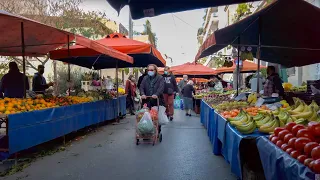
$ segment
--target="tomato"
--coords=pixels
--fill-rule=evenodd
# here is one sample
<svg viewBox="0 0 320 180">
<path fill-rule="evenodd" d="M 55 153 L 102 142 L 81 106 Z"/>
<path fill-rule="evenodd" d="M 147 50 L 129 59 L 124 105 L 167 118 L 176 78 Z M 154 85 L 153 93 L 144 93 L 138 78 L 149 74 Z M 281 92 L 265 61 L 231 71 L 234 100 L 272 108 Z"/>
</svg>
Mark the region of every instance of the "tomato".
<svg viewBox="0 0 320 180">
<path fill-rule="evenodd" d="M 305 158 L 304 165 L 308 167 L 309 167 L 309 164 L 314 160 L 311 158 L 307 158 L 306 160 Z"/>
<path fill-rule="evenodd" d="M 316 146 L 318 147 L 313 148 L 311 152 L 311 156 L 312 158 L 318 160 L 316 159 L 320 159 L 320 146 Z"/>
<path fill-rule="evenodd" d="M 300 151 L 294 150 L 290 153 L 290 157 L 291 156 L 296 159 L 297 159 L 298 156 L 301 155 L 299 152 Z"/>
<path fill-rule="evenodd" d="M 285 135 L 289 134 L 290 132 L 287 130 L 283 130 L 279 132 L 278 135 L 279 139 L 284 140 Z"/>
<path fill-rule="evenodd" d="M 276 136 L 273 134 L 269 136 L 269 137 L 270 142 L 272 138 Z"/>
<path fill-rule="evenodd" d="M 314 122 L 309 122 L 308 125 L 308 129 L 312 135 L 316 136 L 320 136 L 320 123 Z"/>
<path fill-rule="evenodd" d="M 318 160 L 313 161 L 312 168 L 313 171 L 318 174 L 320 173 L 320 159 L 316 159 Z"/>
<path fill-rule="evenodd" d="M 287 144 L 288 144 L 289 147 L 294 148 L 295 146 L 295 142 L 297 138 L 295 137 L 294 137 L 290 139 Z"/>
<path fill-rule="evenodd" d="M 286 129 L 291 132 L 292 132 L 292 128 L 297 124 L 295 122 L 291 122 L 285 125 L 285 129 Z"/>
<path fill-rule="evenodd" d="M 299 155 L 297 159 L 300 163 L 304 164 L 304 162 L 307 158 L 307 156 L 305 155 Z"/>
<path fill-rule="evenodd" d="M 315 142 L 310 142 L 306 144 L 304 148 L 304 153 L 309 157 L 311 157 L 311 152 L 313 149 L 314 148 L 318 146 L 319 146 L 319 144 Z"/>
<path fill-rule="evenodd" d="M 286 144 L 282 144 L 281 148 L 284 152 L 285 151 L 290 147 Z"/>
<path fill-rule="evenodd" d="M 302 152 L 304 150 L 304 146 L 308 143 L 312 141 L 311 140 L 307 138 L 303 137 L 299 137 L 301 138 L 297 138 L 295 144 L 295 149 L 300 152 Z"/>
<path fill-rule="evenodd" d="M 308 167 L 313 171 L 314 163 L 316 161 L 311 161 Z"/>
<path fill-rule="evenodd" d="M 297 138 L 301 137 L 305 137 L 311 139 L 309 140 L 314 140 L 314 138 L 312 134 L 311 134 L 309 130 L 305 129 L 302 129 L 298 130 L 298 131 L 296 135 L 296 137 L 299 137 Z"/>
<path fill-rule="evenodd" d="M 276 146 L 280 147 L 279 148 L 283 145 L 283 141 L 282 140 L 278 140 L 276 143 Z"/>
<path fill-rule="evenodd" d="M 281 131 L 286 129 L 281 127 L 276 127 L 278 128 L 275 128 L 274 133 L 277 137 L 279 133 L 280 131 L 281 133 Z"/>
<path fill-rule="evenodd" d="M 287 153 L 290 155 L 293 150 L 294 152 L 294 149 L 290 147 L 286 150 L 286 154 Z"/>
<path fill-rule="evenodd" d="M 306 128 L 302 125 L 298 124 L 294 126 L 293 125 L 292 132 L 291 130 L 292 134 L 296 136 L 297 132 L 301 129 L 305 129 Z"/>
<path fill-rule="evenodd" d="M 275 145 L 278 140 L 281 140 L 276 136 L 272 138 L 271 141 L 271 143 L 272 141 Z"/>
<path fill-rule="evenodd" d="M 287 143 L 288 143 L 288 141 L 292 138 L 294 138 L 293 134 L 289 133 L 285 135 L 284 138 L 284 142 Z"/>
</svg>

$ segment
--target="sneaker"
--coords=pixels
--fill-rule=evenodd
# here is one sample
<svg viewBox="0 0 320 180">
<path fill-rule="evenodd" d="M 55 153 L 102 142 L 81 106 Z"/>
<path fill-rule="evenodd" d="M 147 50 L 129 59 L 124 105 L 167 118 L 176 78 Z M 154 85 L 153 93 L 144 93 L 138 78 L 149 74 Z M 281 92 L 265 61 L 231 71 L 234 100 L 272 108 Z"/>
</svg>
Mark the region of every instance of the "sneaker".
<svg viewBox="0 0 320 180">
<path fill-rule="evenodd" d="M 170 121 L 174 120 L 173 119 L 173 116 L 170 116 Z"/>
<path fill-rule="evenodd" d="M 186 112 L 186 116 L 189 116 L 188 112 L 187 114 Z"/>
<path fill-rule="evenodd" d="M 191 114 L 188 115 L 191 117 Z"/>
</svg>

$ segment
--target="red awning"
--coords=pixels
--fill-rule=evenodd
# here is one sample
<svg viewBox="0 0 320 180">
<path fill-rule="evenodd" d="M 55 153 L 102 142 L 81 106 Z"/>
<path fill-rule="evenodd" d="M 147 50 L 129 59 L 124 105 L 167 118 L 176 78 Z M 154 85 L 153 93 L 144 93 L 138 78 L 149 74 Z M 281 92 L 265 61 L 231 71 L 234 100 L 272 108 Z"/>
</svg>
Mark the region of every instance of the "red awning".
<svg viewBox="0 0 320 180">
<path fill-rule="evenodd" d="M 245 60 L 244 62 L 243 60 L 243 66 L 242 64 L 241 72 L 248 72 L 257 71 L 258 69 L 258 65 L 253 62 Z M 233 73 L 235 69 L 236 71 L 237 66 L 234 62 L 232 67 L 224 67 L 218 68 L 215 70 L 218 74 L 225 73 Z M 260 64 L 260 68 L 262 69 L 267 67 L 264 66 L 261 66 Z"/>
<path fill-rule="evenodd" d="M 70 42 L 74 40 L 74 34 L 61 30 L 55 28 L 18 15 L 11 14 L 5 11 L 0 10 L 0 27 L 1 31 L 0 40 L 0 55 L 5 56 L 22 56 L 22 27 L 24 32 L 25 52 L 25 56 L 39 56 L 47 54 L 48 52 L 68 43 L 68 34 Z"/>
<path fill-rule="evenodd" d="M 95 43 L 112 48 L 123 53 L 128 54 L 134 58 L 134 65 L 132 66 L 139 67 L 145 67 L 149 64 L 155 64 L 159 66 L 165 66 L 166 62 L 161 55 L 159 51 L 150 44 L 145 43 L 127 38 L 123 35 L 118 33 L 113 34 L 109 35 L 105 38 L 95 41 Z M 77 42 L 77 45 L 70 47 L 70 52 L 71 56 L 94 56 L 98 53 L 82 46 Z M 56 51 L 50 52 L 51 59 L 62 59 L 68 57 L 68 50 L 64 48 Z"/>
<path fill-rule="evenodd" d="M 215 75 L 217 74 L 216 71 L 208 67 L 201 64 L 193 63 L 187 63 L 180 65 L 171 67 L 170 71 L 171 70 L 175 75 Z"/>
</svg>

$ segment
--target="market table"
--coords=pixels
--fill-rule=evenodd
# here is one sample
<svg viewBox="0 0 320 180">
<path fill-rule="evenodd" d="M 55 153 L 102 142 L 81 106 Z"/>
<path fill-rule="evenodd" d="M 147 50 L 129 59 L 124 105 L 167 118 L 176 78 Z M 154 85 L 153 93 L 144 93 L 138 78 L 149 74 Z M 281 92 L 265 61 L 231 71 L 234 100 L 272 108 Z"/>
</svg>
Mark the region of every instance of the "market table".
<svg viewBox="0 0 320 180">
<path fill-rule="evenodd" d="M 9 115 L 8 118 L 7 128 L 8 142 L 8 153 L 12 154 L 60 137 L 88 126 L 100 123 L 104 121 L 115 119 L 118 115 L 117 99 L 112 99 L 110 100 L 103 100 L 73 105 L 28 112 Z M 119 109 L 122 115 L 126 114 L 126 96 L 119 96 Z"/>
<path fill-rule="evenodd" d="M 283 151 L 265 137 L 260 137 L 256 139 L 257 145 L 264 171 L 265 176 L 267 180 L 315 180 L 315 175 L 310 169 L 303 165 L 293 158 L 288 154 Z"/>
<path fill-rule="evenodd" d="M 240 178 L 244 177 L 242 173 L 244 162 L 248 163 L 249 169 L 254 169 L 259 174 L 262 168 L 259 158 L 258 150 L 256 149 L 255 140 L 258 137 L 266 135 L 257 131 L 251 134 L 247 135 L 242 134 L 229 124 L 229 123 L 204 101 L 202 99 L 201 106 L 201 122 L 207 130 L 208 134 L 210 140 L 213 145 L 213 153 L 216 155 L 222 155 L 225 159 L 231 166 L 231 171 Z M 249 150 L 251 152 L 248 154 Z"/>
</svg>

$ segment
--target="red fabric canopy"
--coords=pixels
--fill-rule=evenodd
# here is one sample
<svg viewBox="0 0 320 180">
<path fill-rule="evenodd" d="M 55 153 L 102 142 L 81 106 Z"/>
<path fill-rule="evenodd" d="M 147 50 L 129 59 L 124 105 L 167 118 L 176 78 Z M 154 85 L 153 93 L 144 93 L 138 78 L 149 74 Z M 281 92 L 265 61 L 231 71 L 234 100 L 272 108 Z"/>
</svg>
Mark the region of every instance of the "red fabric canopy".
<svg viewBox="0 0 320 180">
<path fill-rule="evenodd" d="M 22 56 L 22 31 L 21 33 L 22 27 L 24 31 L 25 53 L 26 56 L 41 56 L 47 54 L 51 50 L 53 50 L 63 45 L 68 43 L 68 34 L 70 42 L 74 40 L 74 34 L 54 28 L 24 17 L 12 14 L 2 10 L 0 10 L 0 27 L 1 31 L 0 40 L 0 55 L 5 56 Z"/>
<path fill-rule="evenodd" d="M 126 38 L 125 36 L 119 33 L 116 33 L 109 35 L 105 38 L 98 40 L 94 42 L 102 45 L 110 47 L 114 49 L 123 53 L 128 54 L 134 57 L 134 64 L 138 63 L 142 61 L 142 56 L 141 59 L 137 58 L 132 55 L 149 55 L 156 58 L 156 59 L 161 62 L 159 63 L 165 66 L 166 62 L 161 55 L 159 51 L 154 48 L 151 44 L 147 44 L 142 42 Z M 98 53 L 82 46 L 77 42 L 77 45 L 70 47 L 70 55 L 73 56 L 94 56 Z M 52 59 L 60 59 L 67 58 L 68 56 L 68 50 L 64 48 L 65 49 L 62 49 L 50 52 L 50 55 Z"/>
<path fill-rule="evenodd" d="M 216 71 L 208 67 L 201 64 L 193 63 L 187 63 L 180 65 L 171 67 L 170 71 L 171 70 L 175 75 L 215 75 L 217 74 Z"/>
<path fill-rule="evenodd" d="M 249 61 L 245 60 L 244 62 L 243 60 L 243 65 L 241 69 L 241 72 L 246 72 L 257 71 L 258 69 L 258 65 L 251 61 Z M 223 73 L 233 73 L 235 69 L 236 71 L 237 66 L 234 62 L 232 67 L 224 67 L 218 68 L 215 70 L 218 74 Z M 262 68 L 266 68 L 267 67 L 263 66 L 260 65 L 261 70 Z"/>
</svg>

